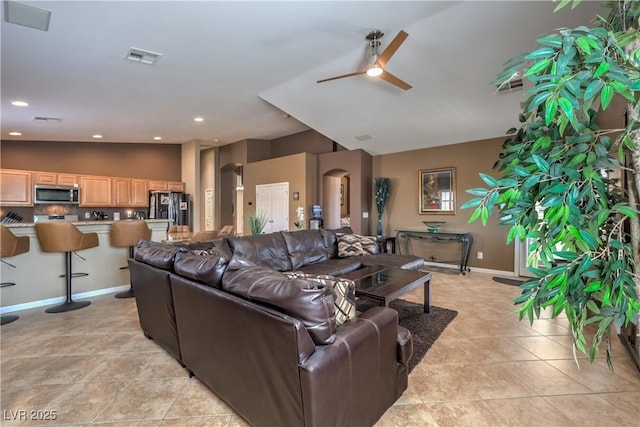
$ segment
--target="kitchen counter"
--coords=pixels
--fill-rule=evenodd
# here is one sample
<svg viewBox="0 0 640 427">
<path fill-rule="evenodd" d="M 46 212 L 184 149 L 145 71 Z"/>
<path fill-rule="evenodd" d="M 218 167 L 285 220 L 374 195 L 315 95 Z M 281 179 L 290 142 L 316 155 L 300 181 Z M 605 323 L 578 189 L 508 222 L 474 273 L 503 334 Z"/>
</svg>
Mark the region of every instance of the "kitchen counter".
<svg viewBox="0 0 640 427">
<path fill-rule="evenodd" d="M 65 277 L 58 277 L 65 273 L 65 258 L 63 253 L 48 253 L 42 252 L 35 230 L 35 223 L 9 223 L 4 225 L 18 236 L 28 236 L 30 240 L 30 249 L 27 253 L 4 259 L 17 268 L 2 263 L 0 272 L 3 282 L 15 282 L 16 286 L 2 288 L 1 308 L 0 312 L 4 313 L 36 307 L 53 305 L 65 301 L 66 287 Z M 94 232 L 98 234 L 99 246 L 77 252 L 78 256 L 72 256 L 73 272 L 86 272 L 88 276 L 73 278 L 74 299 L 90 299 L 94 296 L 128 289 L 130 282 L 128 269 L 120 270 L 120 267 L 127 265 L 128 249 L 111 246 L 109 232 L 113 220 L 87 220 L 72 222 L 83 232 Z M 151 240 L 159 242 L 167 238 L 168 219 L 145 220 L 152 231 Z"/>
</svg>

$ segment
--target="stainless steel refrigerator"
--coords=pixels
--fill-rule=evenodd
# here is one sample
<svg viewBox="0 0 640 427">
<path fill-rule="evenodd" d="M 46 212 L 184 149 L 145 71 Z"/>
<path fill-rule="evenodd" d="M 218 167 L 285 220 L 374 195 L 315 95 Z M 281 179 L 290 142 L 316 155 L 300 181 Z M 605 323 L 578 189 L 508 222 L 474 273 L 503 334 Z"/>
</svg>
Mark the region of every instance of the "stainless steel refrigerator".
<svg viewBox="0 0 640 427">
<path fill-rule="evenodd" d="M 157 191 L 151 191 L 149 195 L 149 219 L 169 219 L 168 226 L 177 225 L 187 225 L 191 231 L 191 199 L 189 194 L 179 192 Z"/>
</svg>

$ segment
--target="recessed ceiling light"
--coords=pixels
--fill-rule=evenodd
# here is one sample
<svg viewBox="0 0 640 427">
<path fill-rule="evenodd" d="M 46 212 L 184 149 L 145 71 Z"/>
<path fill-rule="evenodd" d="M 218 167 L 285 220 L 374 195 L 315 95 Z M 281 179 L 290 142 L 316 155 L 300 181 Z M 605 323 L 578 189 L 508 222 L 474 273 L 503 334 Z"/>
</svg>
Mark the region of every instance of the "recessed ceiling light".
<svg viewBox="0 0 640 427">
<path fill-rule="evenodd" d="M 156 137 L 153 137 L 153 139 L 158 141 L 163 139 L 161 138 L 163 137 L 158 136 L 154 136 Z"/>
<path fill-rule="evenodd" d="M 16 100 L 17 101 L 13 101 L 10 103 L 14 106 L 21 107 L 25 107 L 29 105 L 28 103 L 24 101 Z"/>
<path fill-rule="evenodd" d="M 197 122 L 202 122 L 205 120 L 203 119 L 205 118 L 198 116 L 194 118 L 194 121 Z"/>
<path fill-rule="evenodd" d="M 94 134 L 92 137 L 92 138 L 97 139 L 101 139 L 103 136 L 100 134 Z"/>
<path fill-rule="evenodd" d="M 20 132 L 9 132 L 9 135 L 12 136 L 22 136 L 22 133 Z"/>
</svg>

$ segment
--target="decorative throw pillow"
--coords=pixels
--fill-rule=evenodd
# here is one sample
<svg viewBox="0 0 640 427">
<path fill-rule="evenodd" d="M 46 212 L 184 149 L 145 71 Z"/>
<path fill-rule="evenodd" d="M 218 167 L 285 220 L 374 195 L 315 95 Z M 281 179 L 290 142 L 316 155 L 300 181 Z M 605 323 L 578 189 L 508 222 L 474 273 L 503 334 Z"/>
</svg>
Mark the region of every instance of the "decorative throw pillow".
<svg viewBox="0 0 640 427">
<path fill-rule="evenodd" d="M 336 310 L 336 325 L 339 326 L 356 317 L 355 288 L 355 283 L 351 280 L 336 277 L 328 275 L 316 275 L 299 272 L 285 272 L 284 274 L 290 278 L 299 278 L 316 282 L 326 286 L 330 286 L 333 290 Z"/>
<path fill-rule="evenodd" d="M 356 235 L 360 241 L 363 251 L 364 255 L 374 255 L 378 253 L 378 247 L 376 237 L 372 236 L 364 236 Z"/>
<path fill-rule="evenodd" d="M 364 254 L 363 248 L 360 240 L 357 235 L 353 234 L 348 234 L 336 233 L 337 240 L 338 244 L 338 257 L 360 256 Z"/>
</svg>

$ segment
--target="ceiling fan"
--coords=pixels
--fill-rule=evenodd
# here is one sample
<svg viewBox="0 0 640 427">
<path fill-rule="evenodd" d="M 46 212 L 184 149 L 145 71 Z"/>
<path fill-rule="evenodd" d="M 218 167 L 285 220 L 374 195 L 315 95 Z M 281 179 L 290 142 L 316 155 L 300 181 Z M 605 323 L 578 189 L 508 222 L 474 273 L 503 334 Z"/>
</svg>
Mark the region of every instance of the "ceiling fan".
<svg viewBox="0 0 640 427">
<path fill-rule="evenodd" d="M 412 89 L 412 86 L 398 78 L 384 69 L 390 59 L 408 36 L 406 32 L 401 30 L 380 55 L 378 49 L 380 45 L 380 38 L 385 34 L 378 30 L 374 30 L 365 37 L 368 41 L 369 49 L 369 55 L 366 69 L 351 73 L 328 78 L 316 81 L 319 83 L 354 76 L 365 74 L 372 77 L 379 77 L 388 82 L 404 90 Z"/>
</svg>

